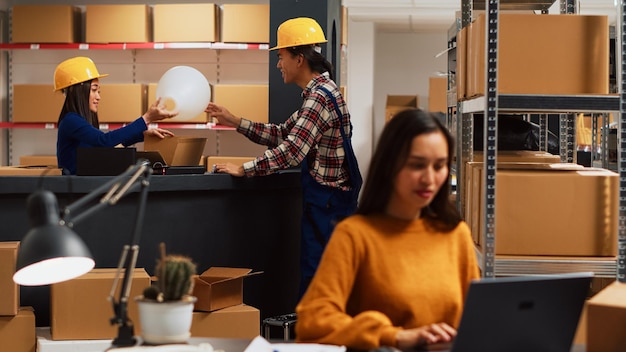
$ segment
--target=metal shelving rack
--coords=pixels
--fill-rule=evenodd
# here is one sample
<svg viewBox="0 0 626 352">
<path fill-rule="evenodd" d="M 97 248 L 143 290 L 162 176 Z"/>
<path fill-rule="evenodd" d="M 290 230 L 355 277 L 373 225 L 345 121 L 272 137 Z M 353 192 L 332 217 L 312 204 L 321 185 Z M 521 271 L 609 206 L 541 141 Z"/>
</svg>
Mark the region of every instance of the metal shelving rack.
<svg viewBox="0 0 626 352">
<path fill-rule="evenodd" d="M 544 13 L 552 6 L 555 0 L 482 1 L 462 0 L 460 29 L 470 23 L 472 9 L 486 9 L 486 96 L 457 103 L 453 93 L 448 93 L 449 121 L 455 127 L 458 144 L 456 165 L 457 175 L 457 194 L 461 194 L 463 186 L 463 162 L 473 160 L 473 124 L 471 112 L 483 112 L 485 116 L 483 149 L 485 170 L 483 181 L 486 203 L 483 220 L 486 225 L 481 240 L 484 245 L 476 250 L 484 277 L 544 274 L 580 271 L 593 271 L 597 277 L 615 277 L 622 282 L 626 280 L 626 133 L 621 126 L 626 126 L 626 83 L 624 58 L 626 54 L 626 3 L 621 0 L 618 30 L 619 55 L 617 61 L 619 95 L 571 96 L 497 94 L 497 82 L 499 10 L 512 9 L 540 10 Z M 503 256 L 495 254 L 495 206 L 498 112 L 537 113 L 541 114 L 560 113 L 561 162 L 575 162 L 574 112 L 604 113 L 616 111 L 619 115 L 618 163 L 619 181 L 618 258 L 592 257 L 577 258 L 573 257 Z M 560 13 L 577 13 L 575 0 L 560 0 Z M 449 47 L 454 39 L 459 23 L 455 23 L 449 31 Z M 545 126 L 545 119 L 541 118 L 540 125 L 543 132 Z"/>
</svg>

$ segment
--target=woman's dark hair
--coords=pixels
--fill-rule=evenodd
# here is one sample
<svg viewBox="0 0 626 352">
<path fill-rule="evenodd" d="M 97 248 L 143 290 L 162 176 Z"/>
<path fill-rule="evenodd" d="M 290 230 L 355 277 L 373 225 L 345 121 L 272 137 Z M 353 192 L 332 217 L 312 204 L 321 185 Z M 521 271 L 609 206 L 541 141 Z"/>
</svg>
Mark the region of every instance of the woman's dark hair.
<svg viewBox="0 0 626 352">
<path fill-rule="evenodd" d="M 86 119 L 94 127 L 99 128 L 98 114 L 90 110 L 89 101 L 92 80 L 90 80 L 85 82 L 74 84 L 62 90 L 65 95 L 65 101 L 58 119 L 59 124 L 67 113 L 72 112 L 77 113 Z"/>
<path fill-rule="evenodd" d="M 404 166 L 408 157 L 413 139 L 419 135 L 438 132 L 443 134 L 447 142 L 448 150 L 448 170 L 451 170 L 452 157 L 454 153 L 454 140 L 447 128 L 442 124 L 434 114 L 417 109 L 409 109 L 396 114 L 386 125 L 380 137 L 374 154 L 372 158 L 365 184 L 359 201 L 358 214 L 367 214 L 384 213 L 391 197 L 396 177 Z M 450 173 L 446 180 L 428 207 L 421 212 L 421 217 L 431 220 L 430 223 L 443 229 L 451 230 L 462 220 L 455 206 L 449 201 L 450 187 Z"/>
<path fill-rule="evenodd" d="M 287 52 L 288 51 L 294 56 L 302 55 L 307 61 L 309 66 L 313 72 L 321 73 L 328 72 L 330 76 L 330 79 L 334 81 L 334 75 L 333 71 L 334 69 L 332 65 L 322 54 L 316 51 L 316 45 L 300 45 L 302 46 L 290 47 L 286 48 Z"/>
</svg>

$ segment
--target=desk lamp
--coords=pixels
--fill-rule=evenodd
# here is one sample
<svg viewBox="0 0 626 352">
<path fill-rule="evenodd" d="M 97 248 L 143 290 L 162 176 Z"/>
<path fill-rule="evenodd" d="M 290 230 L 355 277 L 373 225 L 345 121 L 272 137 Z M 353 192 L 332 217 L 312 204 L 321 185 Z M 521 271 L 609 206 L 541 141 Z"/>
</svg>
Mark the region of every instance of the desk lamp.
<svg viewBox="0 0 626 352">
<path fill-rule="evenodd" d="M 96 265 L 87 246 L 73 230 L 74 224 L 105 207 L 114 205 L 127 194 L 141 187 L 134 228 L 130 243 L 124 245 L 109 298 L 115 314 L 110 323 L 118 325 L 118 336 L 112 342 L 112 346 L 132 346 L 136 344 L 133 325 L 128 316 L 127 308 L 133 272 L 136 264 L 149 182 L 152 171 L 147 160 L 142 159 L 122 173 L 101 186 L 85 195 L 59 212 L 57 198 L 51 191 L 38 191 L 28 196 L 27 205 L 31 229 L 21 241 L 18 251 L 15 273 L 13 279 L 17 284 L 28 286 L 48 285 L 72 279 L 88 272 Z M 79 210 L 103 193 L 105 193 L 98 202 L 79 212 Z M 124 269 L 119 299 L 115 300 L 115 293 Z"/>
</svg>

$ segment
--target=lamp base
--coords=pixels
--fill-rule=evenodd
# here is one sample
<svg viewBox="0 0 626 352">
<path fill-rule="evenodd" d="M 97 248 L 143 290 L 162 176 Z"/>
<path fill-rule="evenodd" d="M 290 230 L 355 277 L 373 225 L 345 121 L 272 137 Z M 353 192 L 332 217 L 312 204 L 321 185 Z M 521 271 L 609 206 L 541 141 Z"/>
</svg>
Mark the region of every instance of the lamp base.
<svg viewBox="0 0 626 352">
<path fill-rule="evenodd" d="M 134 330 L 132 325 L 123 325 L 118 328 L 118 335 L 112 342 L 112 347 L 121 347 L 134 346 L 137 344 L 137 340 L 134 336 Z"/>
</svg>

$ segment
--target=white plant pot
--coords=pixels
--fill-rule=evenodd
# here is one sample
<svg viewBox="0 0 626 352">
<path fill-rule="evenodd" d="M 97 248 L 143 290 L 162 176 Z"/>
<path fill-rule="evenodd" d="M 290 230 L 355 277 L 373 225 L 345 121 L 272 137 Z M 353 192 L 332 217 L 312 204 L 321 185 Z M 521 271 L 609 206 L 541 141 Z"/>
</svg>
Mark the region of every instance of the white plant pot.
<svg viewBox="0 0 626 352">
<path fill-rule="evenodd" d="M 158 345 L 159 344 L 182 343 L 187 342 L 190 336 L 190 329 L 192 321 L 192 313 L 197 297 L 189 296 L 180 301 L 164 302 L 157 302 L 153 300 L 144 299 L 143 296 L 139 296 L 134 299 L 138 303 L 139 318 L 141 326 L 141 337 L 145 343 Z"/>
</svg>

